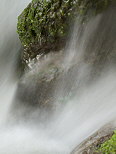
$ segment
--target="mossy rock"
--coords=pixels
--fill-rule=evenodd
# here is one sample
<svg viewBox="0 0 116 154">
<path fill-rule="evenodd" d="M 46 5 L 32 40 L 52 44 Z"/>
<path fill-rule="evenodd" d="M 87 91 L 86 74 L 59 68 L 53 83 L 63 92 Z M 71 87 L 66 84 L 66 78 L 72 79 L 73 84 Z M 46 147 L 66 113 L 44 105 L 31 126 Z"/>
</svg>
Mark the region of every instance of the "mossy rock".
<svg viewBox="0 0 116 154">
<path fill-rule="evenodd" d="M 91 136 L 89 137 L 77 146 L 71 153 L 72 154 L 115 154 L 114 152 L 116 148 L 116 132 L 114 131 L 116 126 L 111 123 L 109 123 L 104 126 Z"/>
<path fill-rule="evenodd" d="M 115 129 L 113 136 L 108 140 L 102 144 L 101 143 L 99 150 L 98 148 L 98 152 L 102 153 L 103 154 L 116 154 L 116 131 Z"/>
<path fill-rule="evenodd" d="M 87 14 L 88 10 L 92 10 L 91 13 L 93 15 L 100 13 L 102 11 L 107 8 L 112 0 L 63 0 L 65 1 L 59 0 L 32 0 L 32 1 L 24 10 L 18 18 L 17 31 L 19 35 L 19 37 L 24 48 L 24 52 L 23 53 L 22 58 L 24 62 L 35 57 L 39 54 L 42 53 L 42 54 L 47 53 L 51 51 L 58 51 L 65 46 L 66 40 L 69 34 L 68 32 L 70 28 L 70 27 L 74 20 L 77 15 L 78 14 L 83 17 L 84 20 L 87 16 Z"/>
</svg>

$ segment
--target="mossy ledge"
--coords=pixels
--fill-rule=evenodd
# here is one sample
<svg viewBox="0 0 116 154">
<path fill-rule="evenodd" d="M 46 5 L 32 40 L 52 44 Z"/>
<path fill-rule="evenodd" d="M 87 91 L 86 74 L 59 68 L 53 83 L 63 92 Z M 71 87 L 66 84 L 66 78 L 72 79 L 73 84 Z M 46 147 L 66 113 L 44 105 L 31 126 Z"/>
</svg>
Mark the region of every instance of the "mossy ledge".
<svg viewBox="0 0 116 154">
<path fill-rule="evenodd" d="M 17 31 L 19 35 L 19 37 L 24 48 L 24 50 L 22 54 L 22 59 L 24 63 L 30 59 L 36 58 L 35 57 L 39 54 L 45 54 L 51 51 L 58 51 L 64 47 L 68 36 L 69 29 L 78 13 L 78 15 L 83 17 L 83 19 L 86 19 L 88 10 L 92 11 L 91 12 L 91 15 L 95 15 L 99 13 L 108 7 L 112 0 L 60 0 L 32 0 L 32 1 L 24 10 L 18 18 Z"/>
</svg>

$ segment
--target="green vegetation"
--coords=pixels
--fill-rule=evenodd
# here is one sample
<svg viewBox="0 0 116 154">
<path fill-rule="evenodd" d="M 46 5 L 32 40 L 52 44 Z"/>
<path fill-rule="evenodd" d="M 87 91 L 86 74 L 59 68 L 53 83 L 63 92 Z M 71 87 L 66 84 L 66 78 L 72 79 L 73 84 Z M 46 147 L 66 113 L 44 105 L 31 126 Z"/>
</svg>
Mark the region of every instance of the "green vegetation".
<svg viewBox="0 0 116 154">
<path fill-rule="evenodd" d="M 18 18 L 18 23 L 17 28 L 19 36 L 23 45 L 28 46 L 32 43 L 38 43 L 41 45 L 46 43 L 47 42 L 51 42 L 51 43 L 55 42 L 58 38 L 65 36 L 65 35 L 67 28 L 66 20 L 68 16 L 70 16 L 71 13 L 74 5 L 74 1 L 70 0 L 64 1 L 63 2 L 60 0 L 49 0 L 51 1 L 43 0 L 33 0 L 22 13 Z"/>
<path fill-rule="evenodd" d="M 99 149 L 99 153 L 100 152 L 103 154 L 116 154 L 116 131 L 114 131 L 114 135 L 111 137 L 112 138 L 102 144 Z"/>
<path fill-rule="evenodd" d="M 94 15 L 99 13 L 108 7 L 111 1 L 112 0 L 32 0 L 32 1 L 24 10 L 18 18 L 17 31 L 22 44 L 24 47 L 26 55 L 25 58 L 27 60 L 30 58 L 35 58 L 37 54 L 42 53 L 46 53 L 52 50 L 58 50 L 55 48 L 63 47 L 65 44 L 69 29 L 74 20 L 78 13 L 79 16 L 83 16 L 83 20 L 87 17 L 87 13 L 89 9 L 91 13 L 91 15 L 94 14 Z M 24 54 L 23 57 L 24 59 Z"/>
</svg>

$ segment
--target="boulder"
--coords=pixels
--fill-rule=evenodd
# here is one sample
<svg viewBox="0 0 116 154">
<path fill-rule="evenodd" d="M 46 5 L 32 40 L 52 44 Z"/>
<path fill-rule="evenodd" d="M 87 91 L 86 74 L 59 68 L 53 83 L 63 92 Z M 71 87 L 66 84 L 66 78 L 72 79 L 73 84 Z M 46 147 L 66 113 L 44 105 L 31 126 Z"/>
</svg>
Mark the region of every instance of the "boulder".
<svg viewBox="0 0 116 154">
<path fill-rule="evenodd" d="M 77 16 L 82 17 L 80 21 L 85 21 L 85 19 L 87 19 L 88 14 L 92 16 L 93 15 L 95 15 L 99 13 L 108 7 L 112 0 L 64 0 L 66 1 L 58 0 L 32 0 L 32 1 L 24 10 L 19 16 L 18 18 L 17 31 L 22 44 L 24 49 L 22 53 L 22 59 L 25 65 L 29 59 L 34 59 L 37 55 L 42 54 L 40 53 L 45 54 L 52 51 L 59 51 L 65 46 L 67 38 L 68 38 L 70 29 L 72 26 Z"/>
</svg>

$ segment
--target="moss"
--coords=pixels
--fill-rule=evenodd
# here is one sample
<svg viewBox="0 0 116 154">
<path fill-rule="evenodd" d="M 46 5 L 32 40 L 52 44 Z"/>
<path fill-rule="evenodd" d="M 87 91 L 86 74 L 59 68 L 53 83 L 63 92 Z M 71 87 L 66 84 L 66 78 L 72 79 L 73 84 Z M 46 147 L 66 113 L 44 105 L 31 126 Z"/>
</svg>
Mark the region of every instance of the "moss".
<svg viewBox="0 0 116 154">
<path fill-rule="evenodd" d="M 78 14 L 86 18 L 88 10 L 92 10 L 93 14 L 95 14 L 99 13 L 108 6 L 111 1 L 111 0 L 60 0 L 32 0 L 32 1 L 24 10 L 18 18 L 17 31 L 19 35 L 19 37 L 25 49 L 30 49 L 25 51 L 28 52 L 29 58 L 32 53 L 32 51 L 34 52 L 32 58 L 36 56 L 40 51 L 41 49 L 45 47 L 42 51 L 42 52 L 46 52 L 46 48 L 45 46 L 49 46 L 48 49 L 53 43 L 56 49 L 58 45 L 62 43 L 62 39 L 65 42 L 66 38 L 67 38 L 70 25 L 71 24 L 72 24 L 75 17 Z M 37 52 L 35 52 L 36 49 L 31 49 L 37 45 Z M 61 47 L 62 49 L 62 47 L 65 43 L 64 43 Z M 26 57 L 28 60 L 27 56 Z"/>
<path fill-rule="evenodd" d="M 66 26 L 64 23 L 68 14 L 70 11 L 71 2 L 69 3 L 63 4 L 64 2 L 57 1 L 35 0 L 33 0 L 22 13 L 18 18 L 18 23 L 17 28 L 19 36 L 23 45 L 28 46 L 32 43 L 39 43 L 40 45 L 49 41 L 49 42 L 53 43 L 57 38 L 65 36 Z"/>
<path fill-rule="evenodd" d="M 100 153 L 105 154 L 116 154 L 116 131 L 114 131 L 114 133 L 112 137 L 107 141 L 102 144 L 101 145 L 99 149 L 98 150 Z"/>
</svg>

